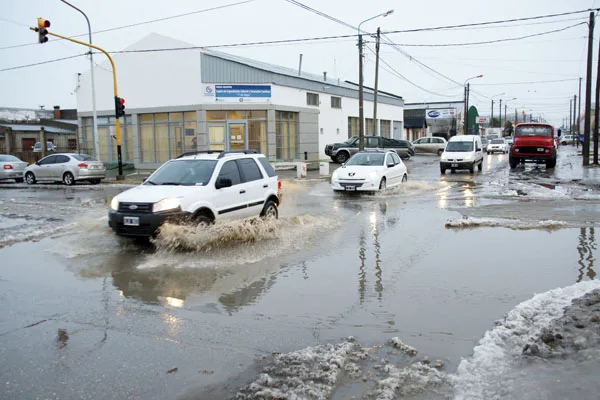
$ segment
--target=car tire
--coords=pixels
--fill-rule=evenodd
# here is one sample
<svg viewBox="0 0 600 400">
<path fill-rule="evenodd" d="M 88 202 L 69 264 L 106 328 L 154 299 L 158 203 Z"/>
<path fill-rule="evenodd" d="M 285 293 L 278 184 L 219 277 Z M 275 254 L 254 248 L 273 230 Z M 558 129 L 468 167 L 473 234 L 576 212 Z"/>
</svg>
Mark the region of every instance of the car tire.
<svg viewBox="0 0 600 400">
<path fill-rule="evenodd" d="M 22 178 L 15 178 L 16 183 L 23 183 L 24 181 L 24 179 Z"/>
<path fill-rule="evenodd" d="M 273 201 L 269 200 L 265 205 L 260 215 L 263 219 L 278 219 L 278 209 L 277 204 Z"/>
<path fill-rule="evenodd" d="M 556 164 L 556 158 L 554 158 L 546 162 L 546 169 L 551 169 L 555 168 Z"/>
<path fill-rule="evenodd" d="M 563 145 L 567 145 L 567 143 L 568 142 L 564 141 L 560 143 Z"/>
<path fill-rule="evenodd" d="M 69 186 L 74 185 L 75 181 L 75 179 L 72 173 L 68 172 L 67 172 L 65 173 L 64 173 L 62 181 L 63 183 L 64 184 Z"/>
<path fill-rule="evenodd" d="M 350 157 L 347 151 L 341 151 L 336 154 L 335 159 L 337 163 L 342 164 L 346 162 L 347 162 Z"/>
<path fill-rule="evenodd" d="M 207 227 L 212 224 L 214 223 L 213 219 L 208 216 L 208 215 L 204 213 L 200 213 L 195 216 L 193 220 L 196 225 L 201 226 Z"/>
<path fill-rule="evenodd" d="M 408 179 L 407 174 L 404 174 L 401 181 L 404 183 L 407 182 Z"/>
<path fill-rule="evenodd" d="M 440 167 L 440 172 L 441 174 L 445 174 L 446 170 L 445 168 Z"/>
<path fill-rule="evenodd" d="M 379 185 L 379 189 L 380 191 L 384 191 L 385 190 L 387 185 L 386 186 L 386 181 L 385 177 L 383 178 L 382 178 Z"/>
<path fill-rule="evenodd" d="M 480 173 L 482 170 L 482 166 L 483 162 L 482 160 L 478 165 L 478 166 L 477 168 Z"/>
<path fill-rule="evenodd" d="M 511 169 L 515 169 L 518 165 L 519 163 L 519 159 L 514 159 L 516 158 L 509 157 L 509 164 Z"/>
<path fill-rule="evenodd" d="M 442 149 L 440 149 L 437 151 L 437 155 L 440 156 L 441 156 L 444 150 Z"/>
<path fill-rule="evenodd" d="M 34 174 L 31 172 L 27 172 L 25 176 L 25 180 L 27 184 L 31 185 L 36 183 L 36 179 Z"/>
<path fill-rule="evenodd" d="M 89 180 L 90 183 L 94 185 L 96 185 L 100 183 L 101 181 L 101 179 L 93 179 Z"/>
<path fill-rule="evenodd" d="M 472 175 L 475 171 L 475 162 L 472 162 L 474 163 L 470 166 L 469 171 Z"/>
</svg>

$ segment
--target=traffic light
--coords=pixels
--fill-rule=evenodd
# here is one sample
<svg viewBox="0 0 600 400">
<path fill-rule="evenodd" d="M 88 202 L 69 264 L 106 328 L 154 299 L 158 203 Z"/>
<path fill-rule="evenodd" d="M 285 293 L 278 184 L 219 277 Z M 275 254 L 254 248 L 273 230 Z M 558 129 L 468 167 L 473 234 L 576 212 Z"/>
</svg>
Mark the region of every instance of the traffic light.
<svg viewBox="0 0 600 400">
<path fill-rule="evenodd" d="M 40 17 L 37 19 L 38 25 L 36 30 L 38 33 L 38 39 L 39 43 L 45 43 L 48 41 L 48 37 L 46 36 L 48 33 L 47 27 L 48 29 L 51 25 L 50 21 Z"/>
<path fill-rule="evenodd" d="M 117 118 L 118 118 L 125 115 L 125 99 L 115 96 L 115 114 Z"/>
</svg>

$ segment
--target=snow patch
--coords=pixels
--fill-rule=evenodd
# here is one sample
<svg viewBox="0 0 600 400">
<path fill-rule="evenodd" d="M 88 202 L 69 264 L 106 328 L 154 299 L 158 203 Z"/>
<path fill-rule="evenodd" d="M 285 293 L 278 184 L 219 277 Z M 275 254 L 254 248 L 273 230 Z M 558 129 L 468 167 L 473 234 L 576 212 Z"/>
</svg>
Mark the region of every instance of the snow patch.
<svg viewBox="0 0 600 400">
<path fill-rule="evenodd" d="M 415 348 L 408 345 L 404 343 L 397 337 L 393 337 L 393 338 L 389 340 L 393 347 L 398 349 L 402 352 L 411 356 L 413 356 L 417 355 L 417 351 Z"/>
<path fill-rule="evenodd" d="M 329 344 L 306 348 L 302 350 L 275 356 L 273 363 L 265 368 L 263 372 L 256 380 L 239 391 L 236 397 L 238 399 L 287 399 L 291 400 L 302 399 L 326 399 L 330 397 L 341 375 L 347 373 L 355 377 L 358 373 L 359 369 L 356 363 L 362 358 L 366 358 L 366 354 L 358 344 L 347 343 Z"/>
<path fill-rule="evenodd" d="M 508 313 L 503 320 L 496 322 L 496 327 L 486 333 L 474 349 L 473 354 L 470 358 L 462 360 L 453 379 L 457 400 L 478 399 L 493 399 L 506 397 L 511 386 L 506 378 L 509 374 L 513 365 L 519 361 L 524 347 L 532 336 L 536 336 L 555 319 L 563 315 L 565 307 L 571 304 L 572 300 L 600 287 L 600 281 L 585 281 L 567 287 L 555 289 L 535 296 L 531 299 L 521 303 Z"/>
<path fill-rule="evenodd" d="M 398 394 L 401 396 L 408 396 L 412 395 L 441 386 L 448 382 L 448 376 L 444 373 L 423 363 L 415 363 L 408 367 L 400 369 L 393 365 L 387 363 L 382 369 L 389 377 L 378 381 L 375 396 L 377 400 L 391 400 L 396 399 Z"/>
<path fill-rule="evenodd" d="M 491 218 L 464 217 L 460 218 L 449 218 L 444 225 L 448 228 L 460 229 L 467 228 L 492 227 L 503 227 L 515 230 L 523 230 L 536 229 L 555 230 L 568 227 L 566 222 L 550 220 L 534 221 L 524 221 L 513 219 Z"/>
</svg>

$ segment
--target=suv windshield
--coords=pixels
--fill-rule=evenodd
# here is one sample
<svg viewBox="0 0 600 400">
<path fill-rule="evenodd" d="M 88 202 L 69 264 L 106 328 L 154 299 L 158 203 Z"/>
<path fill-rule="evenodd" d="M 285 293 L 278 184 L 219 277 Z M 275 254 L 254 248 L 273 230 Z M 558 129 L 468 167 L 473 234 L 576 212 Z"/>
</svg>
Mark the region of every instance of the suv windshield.
<svg viewBox="0 0 600 400">
<path fill-rule="evenodd" d="M 553 137 L 553 131 L 551 127 L 545 126 L 524 126 L 520 127 L 517 127 L 515 131 L 515 137 L 539 136 L 548 137 Z"/>
<path fill-rule="evenodd" d="M 473 149 L 473 142 L 461 141 L 450 141 L 447 145 L 445 151 L 448 152 L 465 152 L 472 151 Z"/>
<path fill-rule="evenodd" d="M 495 139 L 490 142 L 493 144 L 501 144 L 505 143 L 504 139 Z"/>
<path fill-rule="evenodd" d="M 346 141 L 342 143 L 349 145 L 353 145 L 359 138 L 355 136 L 351 137 Z"/>
<path fill-rule="evenodd" d="M 385 154 L 383 153 L 357 153 L 348 161 L 346 165 L 372 166 L 379 166 L 383 165 L 384 158 Z"/>
<path fill-rule="evenodd" d="M 194 185 L 203 186 L 208 184 L 218 161 L 214 160 L 174 160 L 165 164 L 154 173 L 151 178 L 144 183 L 146 185 L 179 185 L 190 186 Z"/>
</svg>

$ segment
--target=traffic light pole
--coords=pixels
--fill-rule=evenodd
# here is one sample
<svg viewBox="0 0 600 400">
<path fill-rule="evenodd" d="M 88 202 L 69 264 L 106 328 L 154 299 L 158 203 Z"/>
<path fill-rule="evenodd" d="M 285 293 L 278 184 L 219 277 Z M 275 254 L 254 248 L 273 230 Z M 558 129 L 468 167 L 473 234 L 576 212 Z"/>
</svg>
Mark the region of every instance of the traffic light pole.
<svg viewBox="0 0 600 400">
<path fill-rule="evenodd" d="M 110 62 L 112 67 L 114 94 L 115 97 L 118 97 L 116 70 L 114 62 L 110 55 L 103 49 L 90 43 L 83 42 L 51 32 L 47 32 L 47 35 L 53 36 L 85 46 L 95 49 L 101 52 L 106 55 Z M 115 178 L 118 180 L 123 180 L 122 156 L 121 139 L 121 133 L 120 120 L 117 116 L 115 119 L 116 129 L 117 152 L 118 162 L 118 176 Z M 29 28 L 35 31 L 35 28 Z"/>
</svg>

